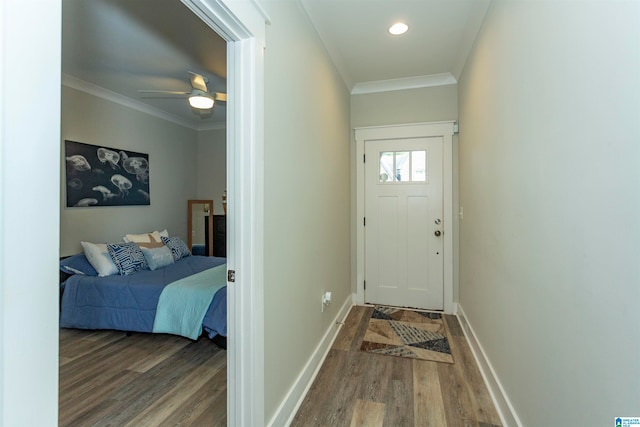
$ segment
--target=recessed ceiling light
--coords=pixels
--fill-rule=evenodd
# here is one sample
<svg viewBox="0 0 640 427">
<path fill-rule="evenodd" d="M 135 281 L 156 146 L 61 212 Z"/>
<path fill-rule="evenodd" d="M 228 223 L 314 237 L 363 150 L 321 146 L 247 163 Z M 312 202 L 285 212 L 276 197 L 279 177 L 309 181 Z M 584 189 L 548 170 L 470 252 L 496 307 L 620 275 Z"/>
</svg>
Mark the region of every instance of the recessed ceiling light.
<svg viewBox="0 0 640 427">
<path fill-rule="evenodd" d="M 388 31 L 392 34 L 394 35 L 398 35 L 403 34 L 408 30 L 408 26 L 405 24 L 400 22 L 391 26 Z"/>
</svg>

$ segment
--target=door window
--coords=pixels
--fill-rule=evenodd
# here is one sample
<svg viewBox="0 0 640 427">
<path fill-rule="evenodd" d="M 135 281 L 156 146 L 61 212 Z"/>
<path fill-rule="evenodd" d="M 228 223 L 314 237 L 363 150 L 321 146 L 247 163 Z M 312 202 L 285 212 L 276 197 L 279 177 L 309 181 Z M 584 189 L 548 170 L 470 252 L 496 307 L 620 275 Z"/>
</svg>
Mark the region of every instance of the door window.
<svg viewBox="0 0 640 427">
<path fill-rule="evenodd" d="M 389 151 L 381 152 L 379 158 L 379 183 L 427 182 L 427 154 L 426 150 L 418 150 L 414 151 Z"/>
</svg>

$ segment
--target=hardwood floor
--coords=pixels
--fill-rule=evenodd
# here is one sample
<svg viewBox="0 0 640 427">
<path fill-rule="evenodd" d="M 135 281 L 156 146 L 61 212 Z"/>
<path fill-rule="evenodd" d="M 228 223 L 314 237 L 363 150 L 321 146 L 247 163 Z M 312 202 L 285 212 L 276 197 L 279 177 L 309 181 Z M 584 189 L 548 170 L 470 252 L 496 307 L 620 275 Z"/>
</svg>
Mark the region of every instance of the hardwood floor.
<svg viewBox="0 0 640 427">
<path fill-rule="evenodd" d="M 178 336 L 149 334 L 134 334 L 128 338 L 124 332 L 60 329 L 60 353 L 59 426 L 226 426 L 226 353 L 208 339 L 202 338 L 195 342 Z M 501 425 L 499 418 L 455 316 L 445 316 L 454 364 L 431 362 L 367 353 L 359 350 L 373 307 L 353 307 L 291 426 L 387 426 L 391 427 L 412 426 L 454 427 L 459 426 L 489 427 Z"/>
<path fill-rule="evenodd" d="M 367 353 L 359 350 L 373 307 L 353 307 L 316 378 L 293 421 L 292 426 L 381 426 L 398 427 L 402 426 L 437 427 L 471 426 L 482 427 L 500 426 L 500 420 L 458 322 L 456 316 L 445 315 L 454 364 L 413 360 L 405 358 Z"/>
<path fill-rule="evenodd" d="M 59 426 L 226 426 L 227 419 L 226 414 L 226 353 L 204 336 L 195 342 L 185 338 L 169 335 L 136 333 L 128 337 L 124 332 L 112 331 L 89 331 L 69 329 L 60 329 L 60 342 Z"/>
</svg>

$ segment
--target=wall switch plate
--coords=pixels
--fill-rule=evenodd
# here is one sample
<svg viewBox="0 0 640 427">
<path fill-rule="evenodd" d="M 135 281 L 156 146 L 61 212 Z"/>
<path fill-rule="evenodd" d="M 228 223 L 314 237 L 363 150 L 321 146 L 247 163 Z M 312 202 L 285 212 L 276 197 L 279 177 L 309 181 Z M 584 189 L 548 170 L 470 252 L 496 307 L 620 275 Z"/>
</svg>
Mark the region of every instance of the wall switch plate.
<svg viewBox="0 0 640 427">
<path fill-rule="evenodd" d="M 331 292 L 325 292 L 322 297 L 322 312 L 324 312 L 324 307 L 330 305 L 331 301 Z"/>
</svg>

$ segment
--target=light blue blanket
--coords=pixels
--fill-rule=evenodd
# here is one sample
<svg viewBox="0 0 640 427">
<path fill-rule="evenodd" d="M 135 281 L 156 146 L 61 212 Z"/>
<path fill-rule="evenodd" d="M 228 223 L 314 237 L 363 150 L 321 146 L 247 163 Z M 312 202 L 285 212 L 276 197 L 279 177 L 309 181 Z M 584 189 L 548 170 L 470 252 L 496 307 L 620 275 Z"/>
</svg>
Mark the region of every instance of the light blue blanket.
<svg viewBox="0 0 640 427">
<path fill-rule="evenodd" d="M 226 285 L 226 263 L 184 278 L 167 285 L 163 290 L 158 302 L 153 328 L 153 333 L 167 333 L 181 335 L 196 340 L 202 332 L 202 322 L 208 308 L 216 292 Z"/>
</svg>

